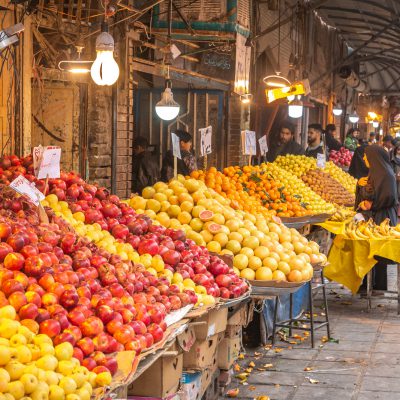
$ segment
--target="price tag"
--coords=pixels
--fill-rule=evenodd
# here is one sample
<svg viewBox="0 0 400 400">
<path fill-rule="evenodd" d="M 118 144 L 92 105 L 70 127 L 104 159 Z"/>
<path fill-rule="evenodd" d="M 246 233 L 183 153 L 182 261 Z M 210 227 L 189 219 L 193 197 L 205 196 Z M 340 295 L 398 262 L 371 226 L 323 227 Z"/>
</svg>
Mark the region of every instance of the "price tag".
<svg viewBox="0 0 400 400">
<path fill-rule="evenodd" d="M 318 153 L 317 156 L 317 167 L 320 168 L 324 169 L 326 165 L 326 159 L 325 154 Z"/>
<path fill-rule="evenodd" d="M 44 179 L 48 177 L 51 178 L 60 178 L 60 170 L 61 148 L 54 146 L 48 146 L 43 150 L 38 170 L 37 177 L 39 179 Z"/>
<path fill-rule="evenodd" d="M 206 128 L 199 129 L 201 140 L 200 146 L 201 156 L 204 156 L 211 153 L 212 151 L 212 126 L 209 126 Z"/>
<path fill-rule="evenodd" d="M 256 133 L 253 131 L 244 130 L 246 131 L 242 131 L 241 135 L 242 137 L 242 151 L 244 155 L 256 155 Z"/>
<path fill-rule="evenodd" d="M 358 213 L 353 217 L 353 220 L 354 222 L 365 221 L 365 219 L 363 215 L 364 214 Z"/>
<path fill-rule="evenodd" d="M 180 140 L 178 136 L 174 133 L 172 131 L 171 135 L 173 152 L 173 156 L 177 158 L 181 159 L 180 144 Z"/>
<path fill-rule="evenodd" d="M 29 181 L 22 175 L 21 175 L 11 182 L 9 186 L 17 192 L 22 195 L 26 195 L 37 207 L 40 201 L 46 197 L 35 187 L 35 185 Z"/>
<path fill-rule="evenodd" d="M 36 177 L 37 177 L 39 168 L 43 153 L 44 149 L 43 146 L 39 145 L 38 147 L 34 147 L 33 152 L 33 158 L 34 172 Z"/>
<path fill-rule="evenodd" d="M 268 147 L 266 134 L 259 139 L 260 152 L 263 156 L 264 155 L 268 152 Z"/>
</svg>

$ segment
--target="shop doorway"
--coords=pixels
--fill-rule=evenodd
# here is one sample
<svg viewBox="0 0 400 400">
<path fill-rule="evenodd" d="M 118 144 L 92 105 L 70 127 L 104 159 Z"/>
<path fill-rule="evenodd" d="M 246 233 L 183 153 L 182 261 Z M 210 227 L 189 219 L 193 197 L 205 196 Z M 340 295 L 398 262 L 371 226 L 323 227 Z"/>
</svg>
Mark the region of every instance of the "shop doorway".
<svg viewBox="0 0 400 400">
<path fill-rule="evenodd" d="M 212 153 L 208 156 L 207 163 L 208 167 L 214 166 L 218 168 L 222 168 L 227 158 L 227 150 L 226 113 L 223 111 L 228 109 L 227 92 L 220 90 L 190 89 L 173 89 L 174 98 L 181 106 L 179 117 L 173 122 L 161 121 L 155 112 L 155 105 L 160 99 L 162 89 L 136 89 L 135 94 L 135 136 L 141 136 L 147 138 L 159 162 L 161 168 L 163 155 L 171 146 L 170 134 L 175 129 L 185 129 L 193 135 L 193 142 L 199 168 L 203 168 L 203 160 L 200 156 L 200 138 L 198 132 L 200 128 L 211 126 L 213 130 L 212 139 Z"/>
</svg>

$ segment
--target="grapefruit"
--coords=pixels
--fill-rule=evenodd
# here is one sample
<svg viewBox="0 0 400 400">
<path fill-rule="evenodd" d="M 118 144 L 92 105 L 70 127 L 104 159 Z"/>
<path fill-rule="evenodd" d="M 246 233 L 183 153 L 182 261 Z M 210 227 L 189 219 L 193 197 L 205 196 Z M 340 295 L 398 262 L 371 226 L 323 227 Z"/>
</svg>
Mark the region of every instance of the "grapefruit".
<svg viewBox="0 0 400 400">
<path fill-rule="evenodd" d="M 221 246 L 219 242 L 212 240 L 214 241 L 210 241 L 207 245 L 207 249 L 211 252 L 217 253 L 219 254 L 221 250 Z"/>
<path fill-rule="evenodd" d="M 157 200 L 151 199 L 150 198 L 147 202 L 146 207 L 147 210 L 151 210 L 157 213 L 159 212 L 161 208 L 161 204 Z"/>
<path fill-rule="evenodd" d="M 224 248 L 229 240 L 227 235 L 225 233 L 219 232 L 221 233 L 217 233 L 214 237 L 214 240 L 220 243 L 221 247 Z"/>
<path fill-rule="evenodd" d="M 199 218 L 204 222 L 210 221 L 213 217 L 213 212 L 209 210 L 204 210 L 199 213 Z"/>
<path fill-rule="evenodd" d="M 194 206 L 192 210 L 192 215 L 193 217 L 198 218 L 201 212 L 204 211 L 205 211 L 205 207 L 201 206 L 197 206 L 199 205 L 195 206 Z"/>
<path fill-rule="evenodd" d="M 194 231 L 199 232 L 202 230 L 203 226 L 203 222 L 198 218 L 195 218 L 191 220 L 189 225 Z"/>
<path fill-rule="evenodd" d="M 225 224 L 225 219 L 223 215 L 219 213 L 216 213 L 212 218 L 213 221 L 218 224 L 223 225 Z"/>
<path fill-rule="evenodd" d="M 248 236 L 250 237 L 245 237 L 242 243 L 244 247 L 248 247 L 254 250 L 254 249 L 258 247 L 260 243 L 259 242 L 258 238 L 253 236 Z"/>
<path fill-rule="evenodd" d="M 156 193 L 153 198 L 159 202 L 160 203 L 164 202 L 162 201 L 167 201 L 167 196 L 165 194 L 161 193 Z"/>
<path fill-rule="evenodd" d="M 243 236 L 240 233 L 236 232 L 231 232 L 228 237 L 230 241 L 231 240 L 235 240 L 239 242 L 240 244 L 243 240 Z"/>
<path fill-rule="evenodd" d="M 254 270 L 258 270 L 261 266 L 262 268 L 262 260 L 259 258 L 255 256 L 251 256 L 250 258 L 249 256 L 249 267 Z"/>
<path fill-rule="evenodd" d="M 270 268 L 266 267 L 259 267 L 255 273 L 256 280 L 260 280 L 269 281 L 273 279 L 273 274 Z"/>
<path fill-rule="evenodd" d="M 200 233 L 206 243 L 208 243 L 212 241 L 213 239 L 213 235 L 207 230 L 202 230 Z"/>
<path fill-rule="evenodd" d="M 131 207 L 135 209 L 135 210 L 140 209 L 145 209 L 146 207 L 146 202 L 147 202 L 145 198 L 138 196 L 134 196 L 136 197 L 132 197 L 129 202 Z"/>
<path fill-rule="evenodd" d="M 176 218 L 181 212 L 181 210 L 179 206 L 177 205 L 171 205 L 168 209 L 167 211 L 168 215 L 172 218 Z"/>
<path fill-rule="evenodd" d="M 246 279 L 250 280 L 254 280 L 256 276 L 256 275 L 255 271 L 249 268 L 246 268 L 241 271 L 240 272 L 240 277 Z"/>
<path fill-rule="evenodd" d="M 184 211 L 191 213 L 193 208 L 193 203 L 189 201 L 183 201 L 180 206 L 181 210 Z"/>
<path fill-rule="evenodd" d="M 242 247 L 241 251 L 240 249 L 240 254 L 244 254 L 248 257 L 250 257 L 254 255 L 254 254 L 253 250 L 247 247 Z"/>
<path fill-rule="evenodd" d="M 233 254 L 237 254 L 239 253 L 241 249 L 241 245 L 238 241 L 234 240 L 229 240 L 227 244 L 226 245 L 226 249 L 230 250 Z"/>
<path fill-rule="evenodd" d="M 287 275 L 289 274 L 291 270 L 289 265 L 288 263 L 284 261 L 280 261 L 278 264 L 278 270 L 282 271 L 285 275 Z"/>
<path fill-rule="evenodd" d="M 248 258 L 246 255 L 242 254 L 238 254 L 234 256 L 233 265 L 240 270 L 241 270 L 245 269 L 248 265 Z"/>
<path fill-rule="evenodd" d="M 240 224 L 238 220 L 236 219 L 230 219 L 226 221 L 225 225 L 230 231 L 231 232 L 235 232 L 240 228 Z"/>
<path fill-rule="evenodd" d="M 193 200 L 190 194 L 186 193 L 181 193 L 178 197 L 179 204 L 180 203 L 182 203 L 186 201 L 193 203 Z"/>
<path fill-rule="evenodd" d="M 189 224 L 192 219 L 192 218 L 191 214 L 185 211 L 182 211 L 178 216 L 178 221 L 182 224 Z"/>
<path fill-rule="evenodd" d="M 297 270 L 293 270 L 288 274 L 287 278 L 289 282 L 301 282 L 303 278 L 301 272 Z"/>
<path fill-rule="evenodd" d="M 254 255 L 260 258 L 261 259 L 263 259 L 269 256 L 270 252 L 268 248 L 264 246 L 258 246 L 254 251 Z"/>
<path fill-rule="evenodd" d="M 207 222 L 206 224 L 205 222 L 204 228 L 211 232 L 209 233 L 215 234 L 221 231 L 221 225 L 211 222 Z"/>
<path fill-rule="evenodd" d="M 275 270 L 272 275 L 272 280 L 282 281 L 286 281 L 287 280 L 285 275 L 282 271 L 278 270 Z"/>
<path fill-rule="evenodd" d="M 152 199 L 156 192 L 156 190 L 152 187 L 148 186 L 150 187 L 145 187 L 142 192 L 142 197 L 145 199 Z"/>
<path fill-rule="evenodd" d="M 264 257 L 262 264 L 267 267 L 268 267 L 273 271 L 277 270 L 278 266 L 278 262 L 275 258 L 271 257 L 266 257 L 265 259 Z"/>
<path fill-rule="evenodd" d="M 184 185 L 186 189 L 187 189 L 189 193 L 193 193 L 199 190 L 200 188 L 200 183 L 198 180 L 194 179 L 189 179 L 184 182 Z"/>
<path fill-rule="evenodd" d="M 156 219 L 156 220 L 160 222 L 160 224 L 167 228 L 169 227 L 170 223 L 170 219 L 167 213 L 165 212 L 161 212 L 157 214 Z"/>
</svg>

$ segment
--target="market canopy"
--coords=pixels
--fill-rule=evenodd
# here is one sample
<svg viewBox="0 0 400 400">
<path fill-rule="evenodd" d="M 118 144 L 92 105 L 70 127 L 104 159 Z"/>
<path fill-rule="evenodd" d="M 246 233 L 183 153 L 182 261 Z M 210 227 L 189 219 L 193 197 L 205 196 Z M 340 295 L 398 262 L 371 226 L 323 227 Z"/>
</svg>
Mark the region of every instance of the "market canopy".
<svg viewBox="0 0 400 400">
<path fill-rule="evenodd" d="M 348 59 L 348 64 L 360 63 L 360 77 L 366 80 L 371 92 L 377 94 L 396 94 L 400 92 L 400 3 L 396 0 L 331 0 L 323 1 L 316 11 L 323 21 L 336 29 L 346 42 L 349 48 L 349 54 L 353 53 Z"/>
</svg>

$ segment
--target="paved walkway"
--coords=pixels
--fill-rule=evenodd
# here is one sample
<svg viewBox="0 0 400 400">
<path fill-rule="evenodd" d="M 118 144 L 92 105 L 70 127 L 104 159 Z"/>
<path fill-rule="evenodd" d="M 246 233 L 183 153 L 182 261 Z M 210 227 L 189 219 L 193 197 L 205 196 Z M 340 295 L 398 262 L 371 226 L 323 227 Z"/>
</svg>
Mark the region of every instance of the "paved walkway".
<svg viewBox="0 0 400 400">
<path fill-rule="evenodd" d="M 260 396 L 269 396 L 271 400 L 307 400 L 311 399 L 332 400 L 400 400 L 400 319 L 397 315 L 397 300 L 386 297 L 373 299 L 371 313 L 366 313 L 366 300 L 354 297 L 346 290 L 335 284 L 329 284 L 329 308 L 331 323 L 332 337 L 337 341 L 327 342 L 323 336 L 327 332 L 322 330 L 317 333 L 318 343 L 315 349 L 311 349 L 309 338 L 299 331 L 297 339 L 288 339 L 292 344 L 278 341 L 275 349 L 264 348 L 248 349 L 244 358 L 239 361 L 241 369 L 236 375 L 244 371 L 252 361 L 255 365 L 244 385 L 240 383 L 240 379 L 233 378 L 230 388 L 239 388 L 238 398 L 256 398 Z M 394 284 L 396 280 L 395 269 L 390 267 L 389 281 Z M 298 338 L 303 336 L 304 340 Z"/>
</svg>

